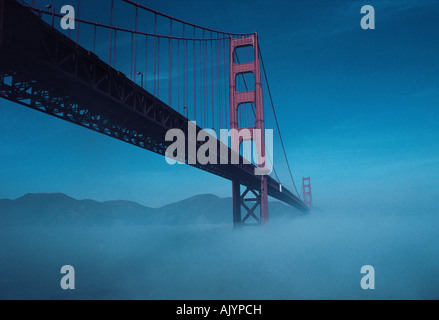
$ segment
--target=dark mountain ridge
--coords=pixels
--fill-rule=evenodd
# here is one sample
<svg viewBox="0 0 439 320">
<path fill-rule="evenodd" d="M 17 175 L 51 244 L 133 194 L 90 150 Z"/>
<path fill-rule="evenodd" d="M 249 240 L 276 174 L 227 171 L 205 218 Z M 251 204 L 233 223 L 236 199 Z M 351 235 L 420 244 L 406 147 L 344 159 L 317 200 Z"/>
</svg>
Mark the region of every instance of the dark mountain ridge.
<svg viewBox="0 0 439 320">
<path fill-rule="evenodd" d="M 50 194 L 28 194 L 15 200 L 6 199 L 0 200 L 0 226 L 15 225 L 74 225 L 81 224 L 116 225 L 133 225 L 166 224 L 176 225 L 181 224 L 212 224 L 231 223 L 232 217 L 232 198 L 220 198 L 211 194 L 198 195 L 187 199 L 158 208 L 147 207 L 131 201 L 112 201 L 100 202 L 92 200 L 77 200 L 62 193 Z M 297 210 L 278 202 L 271 202 L 269 205 L 271 218 L 286 215 L 293 217 L 298 214 Z"/>
</svg>

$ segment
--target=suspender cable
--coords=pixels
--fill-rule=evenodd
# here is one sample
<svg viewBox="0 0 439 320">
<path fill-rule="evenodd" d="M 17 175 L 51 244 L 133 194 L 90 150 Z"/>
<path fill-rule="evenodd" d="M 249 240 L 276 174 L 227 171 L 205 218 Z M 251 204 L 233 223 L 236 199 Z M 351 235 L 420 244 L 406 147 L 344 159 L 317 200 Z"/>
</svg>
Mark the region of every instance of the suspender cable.
<svg viewBox="0 0 439 320">
<path fill-rule="evenodd" d="M 209 127 L 209 114 L 210 110 L 209 105 L 210 101 L 209 100 L 209 73 L 208 50 L 208 44 L 206 41 L 205 46 L 205 88 L 206 96 L 205 94 L 206 104 L 206 120 L 205 124 L 206 128 Z"/>
<path fill-rule="evenodd" d="M 170 37 L 169 42 L 169 76 L 168 74 L 169 79 L 168 98 L 169 102 L 169 106 L 172 107 L 172 40 Z M 170 20 L 170 34 L 172 37 L 172 20 Z"/>
<path fill-rule="evenodd" d="M 131 63 L 131 68 L 130 79 L 133 80 L 133 60 L 134 62 L 133 55 L 133 47 L 134 43 L 133 45 L 134 39 L 134 33 L 131 33 L 131 55 L 130 59 Z"/>
<path fill-rule="evenodd" d="M 208 124 L 208 105 L 207 86 L 207 44 L 208 43 L 204 42 L 203 51 L 203 76 L 204 82 L 203 86 L 204 96 L 204 107 L 205 109 L 204 116 L 205 114 L 204 125 L 205 128 Z M 203 39 L 204 37 L 204 29 L 203 31 Z"/>
<path fill-rule="evenodd" d="M 224 39 L 223 47 L 224 55 L 224 95 L 225 99 L 224 102 L 225 106 L 225 110 L 224 111 L 226 128 L 230 128 L 230 122 L 228 118 L 228 115 L 229 111 L 227 107 L 228 103 L 226 102 L 230 99 L 227 98 L 229 98 L 227 94 L 228 88 L 227 90 L 228 85 L 227 80 L 227 41 L 228 40 Z"/>
<path fill-rule="evenodd" d="M 204 115 L 205 115 L 204 123 L 204 127 L 206 127 L 208 126 L 207 121 L 208 123 L 208 105 L 207 86 L 207 56 L 206 58 L 207 52 L 207 43 L 204 43 L 203 50 L 203 71 L 204 83 L 203 87 L 204 93 L 204 103 L 205 111 Z"/>
<path fill-rule="evenodd" d="M 190 102 L 190 94 L 189 96 L 190 88 L 190 81 L 189 81 L 191 73 L 190 74 L 190 69 L 189 65 L 190 63 L 189 54 L 189 50 L 190 44 L 188 40 L 185 40 L 186 44 L 185 51 L 186 49 L 186 55 L 185 53 L 186 61 L 186 68 L 185 79 L 186 85 L 185 92 L 187 108 L 188 112 L 187 110 L 188 116 L 191 110 L 192 112 L 192 108 L 189 107 L 191 103 Z"/>
<path fill-rule="evenodd" d="M 189 108 L 190 103 L 189 96 L 189 87 L 190 89 L 189 82 L 190 75 L 189 68 L 189 46 L 190 44 L 188 40 L 185 40 L 186 44 L 185 48 L 186 52 L 185 54 L 186 64 L 185 83 L 186 83 L 185 92 L 187 109 L 188 116 L 191 109 L 192 108 Z M 186 32 L 189 33 L 189 31 Z"/>
<path fill-rule="evenodd" d="M 156 79 L 157 61 L 157 37 L 154 37 L 154 87 L 153 92 L 155 96 L 157 95 L 156 88 Z M 155 14 L 155 20 L 154 31 L 154 35 L 158 34 L 157 33 L 157 14 Z"/>
<path fill-rule="evenodd" d="M 114 46 L 113 61 L 113 67 L 116 68 L 116 55 L 117 39 L 117 30 L 115 30 L 114 35 Z"/>
<path fill-rule="evenodd" d="M 300 195 L 297 189 L 292 173 L 286 153 L 285 147 L 283 141 L 276 113 L 271 93 L 265 68 L 264 64 L 260 47 L 258 47 L 259 51 L 259 54 L 266 82 L 270 100 L 273 112 L 281 143 L 283 151 L 287 165 L 289 173 L 290 176 L 297 194 L 300 199 Z"/>
<path fill-rule="evenodd" d="M 186 62 L 186 47 L 187 43 L 184 39 L 183 41 L 183 107 L 187 107 L 186 102 L 186 67 L 187 69 Z M 183 25 L 183 39 L 185 36 L 185 25 Z"/>
<path fill-rule="evenodd" d="M 157 41 L 158 50 L 157 55 L 158 55 L 157 62 L 157 98 L 160 98 L 160 55 L 160 38 L 158 38 Z"/>
<path fill-rule="evenodd" d="M 148 75 L 147 77 L 148 65 L 148 37 L 146 34 L 145 39 L 145 76 L 144 74 L 145 82 L 144 80 L 145 86 L 145 90 L 147 90 L 147 83 Z"/>
<path fill-rule="evenodd" d="M 177 67 L 177 96 L 178 112 L 180 113 L 180 76 L 180 40 L 178 40 L 177 43 L 177 52 L 178 50 L 177 56 L 178 60 Z"/>
<path fill-rule="evenodd" d="M 135 17 L 135 26 L 134 45 L 134 55 L 133 72 L 134 82 L 136 82 L 137 72 L 137 39 L 138 21 L 138 9 L 136 6 Z"/>
<path fill-rule="evenodd" d="M 217 103 L 218 113 L 219 128 L 220 130 L 224 128 L 222 114 L 222 99 L 221 95 L 222 91 L 222 63 L 221 65 L 222 57 L 222 52 L 221 50 L 222 46 L 222 42 L 218 40 L 217 45 L 217 91 L 218 99 Z M 220 34 L 218 34 L 218 39 L 220 38 Z"/>
<path fill-rule="evenodd" d="M 80 26 L 80 22 L 78 22 L 76 28 L 76 43 L 79 44 L 79 38 Z M 78 0 L 78 19 L 80 19 L 81 13 L 81 0 Z"/>
<path fill-rule="evenodd" d="M 220 85 L 221 81 L 221 77 L 220 58 L 220 46 L 221 44 L 218 40 L 216 43 L 217 49 L 216 53 L 217 73 L 217 79 L 216 77 L 217 85 L 217 111 L 218 131 L 222 128 L 221 107 L 221 99 L 220 95 L 221 89 Z M 219 34 L 217 34 L 217 38 L 219 38 Z"/>
<path fill-rule="evenodd" d="M 97 30 L 97 26 L 95 23 L 94 28 L 94 34 L 93 49 L 93 53 L 97 54 L 96 53 L 96 40 Z"/>
<path fill-rule="evenodd" d="M 113 20 L 114 4 L 114 0 L 111 0 L 110 20 L 110 24 L 109 41 L 109 65 L 111 65 L 112 57 L 112 36 L 113 28 L 112 30 L 113 24 Z"/>
<path fill-rule="evenodd" d="M 204 94 L 203 85 L 204 81 L 203 74 L 203 52 L 204 42 L 202 43 L 200 43 L 200 60 L 199 65 L 200 65 L 199 69 L 200 79 L 200 89 L 199 87 L 200 95 L 200 122 L 202 127 L 204 120 Z"/>
<path fill-rule="evenodd" d="M 212 104 L 212 129 L 215 130 L 215 125 L 214 121 L 215 121 L 214 102 L 214 78 L 213 55 L 213 41 L 210 41 L 211 60 L 211 86 L 212 86 L 211 90 L 212 98 L 211 96 Z M 211 38 L 213 36 L 211 31 Z"/>
<path fill-rule="evenodd" d="M 197 117 L 196 102 L 196 43 L 197 42 L 193 41 L 193 60 L 194 76 L 193 81 L 194 79 L 194 118 L 195 122 L 197 120 L 196 115 Z M 194 39 L 196 35 L 196 30 L 194 26 Z"/>
</svg>

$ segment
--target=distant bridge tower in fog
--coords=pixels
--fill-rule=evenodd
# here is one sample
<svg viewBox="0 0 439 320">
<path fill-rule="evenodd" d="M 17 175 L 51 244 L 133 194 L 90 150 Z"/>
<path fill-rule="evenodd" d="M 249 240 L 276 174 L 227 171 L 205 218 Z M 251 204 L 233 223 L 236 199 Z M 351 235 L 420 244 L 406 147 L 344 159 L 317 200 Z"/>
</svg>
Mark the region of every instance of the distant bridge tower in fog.
<svg viewBox="0 0 439 320">
<path fill-rule="evenodd" d="M 302 180 L 303 196 L 303 200 L 306 205 L 311 209 L 312 209 L 313 205 L 312 201 L 312 197 L 311 184 L 310 177 L 306 178 L 303 178 Z"/>
</svg>

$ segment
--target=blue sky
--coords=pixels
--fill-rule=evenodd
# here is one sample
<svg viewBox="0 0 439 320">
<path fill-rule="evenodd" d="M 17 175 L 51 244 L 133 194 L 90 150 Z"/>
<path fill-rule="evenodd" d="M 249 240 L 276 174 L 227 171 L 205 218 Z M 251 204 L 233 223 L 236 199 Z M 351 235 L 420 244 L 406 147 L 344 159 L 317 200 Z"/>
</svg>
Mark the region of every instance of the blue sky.
<svg viewBox="0 0 439 320">
<path fill-rule="evenodd" d="M 319 1 L 199 0 L 169 1 L 140 1 L 160 11 L 198 24 L 233 32 L 251 32 L 257 30 L 286 148 L 296 181 L 300 181 L 302 176 L 311 176 L 315 206 L 323 208 L 348 207 L 358 210 L 362 208 L 381 208 L 391 211 L 411 209 L 437 210 L 439 191 L 439 22 L 439 4 L 435 1 Z M 212 193 L 222 196 L 232 196 L 230 182 L 186 166 L 168 166 L 164 158 L 74 125 L 2 100 L 0 104 L 0 177 L 0 198 L 16 198 L 26 193 L 49 192 L 62 192 L 74 197 L 101 200 L 126 199 L 152 206 L 158 206 L 201 193 Z M 374 5 L 376 13 L 376 30 L 362 30 L 360 8 L 366 4 Z M 67 1 L 50 1 L 57 4 L 71 4 Z M 36 1 L 40 8 L 49 1 Z M 96 16 L 104 15 L 97 10 Z"/>
</svg>

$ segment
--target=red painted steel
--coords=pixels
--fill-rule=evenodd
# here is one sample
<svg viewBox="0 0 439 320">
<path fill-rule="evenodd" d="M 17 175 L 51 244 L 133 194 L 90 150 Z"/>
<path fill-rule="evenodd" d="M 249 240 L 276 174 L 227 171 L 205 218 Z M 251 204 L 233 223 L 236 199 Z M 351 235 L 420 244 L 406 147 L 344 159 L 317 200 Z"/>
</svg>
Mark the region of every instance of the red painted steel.
<svg viewBox="0 0 439 320">
<path fill-rule="evenodd" d="M 265 167 L 265 135 L 264 112 L 261 79 L 261 73 L 259 57 L 258 35 L 256 33 L 248 37 L 235 38 L 231 37 L 229 41 L 229 45 L 230 49 L 229 64 L 230 88 L 229 92 L 230 102 L 230 128 L 237 130 L 238 134 L 244 129 L 254 129 L 250 127 L 245 128 L 239 127 L 238 116 L 238 111 L 241 104 L 248 103 L 254 103 L 256 111 L 256 129 L 261 130 L 261 143 L 256 143 L 258 149 L 258 165 L 261 169 Z M 261 175 L 260 198 L 260 223 L 264 224 L 268 223 L 268 206 L 267 177 Z M 253 73 L 255 78 L 255 89 L 247 92 L 237 92 L 236 79 L 238 75 L 249 72 Z M 235 50 L 243 47 L 253 47 L 255 60 L 245 64 L 234 63 Z M 250 136 L 244 137 L 243 140 L 255 140 L 252 130 Z"/>
</svg>

